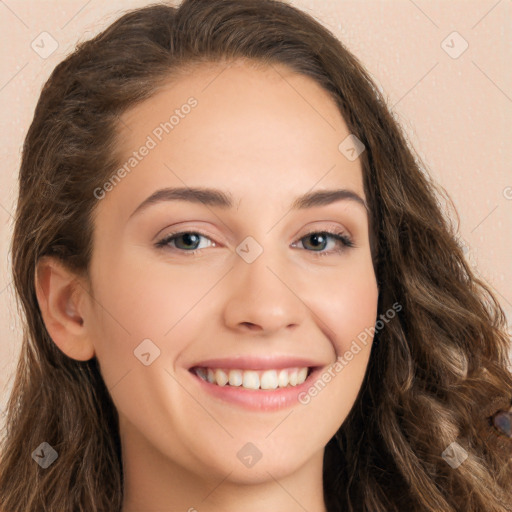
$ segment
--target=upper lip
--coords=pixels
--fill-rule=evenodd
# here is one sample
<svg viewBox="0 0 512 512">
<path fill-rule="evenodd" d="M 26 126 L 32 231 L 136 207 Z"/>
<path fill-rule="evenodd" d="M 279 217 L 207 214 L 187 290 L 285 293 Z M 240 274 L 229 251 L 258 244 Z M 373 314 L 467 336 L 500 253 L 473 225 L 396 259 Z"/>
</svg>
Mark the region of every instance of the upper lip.
<svg viewBox="0 0 512 512">
<path fill-rule="evenodd" d="M 255 370 L 280 369 L 298 367 L 318 367 L 324 365 L 309 358 L 293 356 L 266 357 L 256 356 L 239 356 L 237 357 L 230 357 L 209 359 L 198 362 L 190 366 L 189 369 L 200 367 L 228 369 Z"/>
</svg>

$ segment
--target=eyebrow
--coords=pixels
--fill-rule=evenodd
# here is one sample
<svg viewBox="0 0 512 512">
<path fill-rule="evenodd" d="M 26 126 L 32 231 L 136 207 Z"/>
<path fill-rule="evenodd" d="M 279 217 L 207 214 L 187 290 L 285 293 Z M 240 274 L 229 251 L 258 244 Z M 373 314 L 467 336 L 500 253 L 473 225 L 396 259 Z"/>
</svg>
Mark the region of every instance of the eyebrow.
<svg viewBox="0 0 512 512">
<path fill-rule="evenodd" d="M 178 188 L 165 188 L 157 190 L 139 204 L 129 217 L 130 218 L 152 205 L 163 202 L 180 200 L 225 209 L 233 208 L 234 200 L 231 194 L 217 189 L 203 188 L 180 187 Z M 327 205 L 343 200 L 349 200 L 361 205 L 368 211 L 367 205 L 364 199 L 359 196 L 356 192 L 346 189 L 335 189 L 333 190 L 322 190 L 313 192 L 309 192 L 296 198 L 291 205 L 289 209 L 296 210 L 300 210 Z"/>
</svg>

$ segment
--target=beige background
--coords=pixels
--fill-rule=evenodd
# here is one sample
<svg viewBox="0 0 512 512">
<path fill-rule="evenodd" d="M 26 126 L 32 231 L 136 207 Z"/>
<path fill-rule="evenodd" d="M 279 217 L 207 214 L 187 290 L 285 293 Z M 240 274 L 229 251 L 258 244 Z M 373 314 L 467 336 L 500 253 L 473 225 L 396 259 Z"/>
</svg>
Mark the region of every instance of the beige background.
<svg viewBox="0 0 512 512">
<path fill-rule="evenodd" d="M 466 245 L 468 259 L 497 292 L 511 325 L 512 321 L 512 143 L 512 82 L 511 78 L 512 46 L 512 0 L 437 0 L 299 0 L 291 3 L 309 12 L 335 33 L 364 64 L 384 91 L 394 114 L 404 127 L 410 140 L 434 177 L 450 194 L 460 214 L 460 234 Z M 20 320 L 17 315 L 11 281 L 8 254 L 17 188 L 16 183 L 22 145 L 42 85 L 53 69 L 73 48 L 77 41 L 90 38 L 120 16 L 124 10 L 150 3 L 142 0 L 133 0 L 102 2 L 98 0 L 0 0 L 0 31 L 2 58 L 0 64 L 0 104 L 3 115 L 1 128 L 0 225 L 0 408 L 4 406 L 9 392 L 20 346 Z M 50 56 L 44 54 L 52 49 L 52 38 L 59 46 Z"/>
</svg>

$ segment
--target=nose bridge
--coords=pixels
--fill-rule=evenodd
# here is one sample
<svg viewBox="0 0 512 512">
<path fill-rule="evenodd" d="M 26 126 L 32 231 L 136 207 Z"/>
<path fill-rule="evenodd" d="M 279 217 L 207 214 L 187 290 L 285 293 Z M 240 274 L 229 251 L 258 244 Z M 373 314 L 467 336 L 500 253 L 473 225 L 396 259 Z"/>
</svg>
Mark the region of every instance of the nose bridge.
<svg viewBox="0 0 512 512">
<path fill-rule="evenodd" d="M 256 325 L 265 330 L 275 330 L 293 324 L 298 324 L 304 315 L 304 305 L 294 292 L 291 266 L 287 266 L 285 261 L 286 257 L 283 247 L 273 246 L 271 242 L 272 237 L 265 237 L 266 242 L 262 244 L 252 237 L 248 237 L 242 241 L 236 249 L 237 254 L 231 279 L 229 297 L 226 306 L 226 321 L 233 327 L 248 323 Z"/>
<path fill-rule="evenodd" d="M 272 247 L 271 237 L 265 237 L 264 242 L 259 242 L 253 236 L 248 236 L 239 245 L 236 250 L 238 256 L 235 266 L 235 270 L 245 284 L 250 289 L 246 290 L 251 293 L 261 288 L 269 287 L 273 289 L 277 286 L 278 279 L 275 275 L 276 270 L 272 272 L 271 269 L 280 269 L 280 257 L 278 247 Z"/>
</svg>

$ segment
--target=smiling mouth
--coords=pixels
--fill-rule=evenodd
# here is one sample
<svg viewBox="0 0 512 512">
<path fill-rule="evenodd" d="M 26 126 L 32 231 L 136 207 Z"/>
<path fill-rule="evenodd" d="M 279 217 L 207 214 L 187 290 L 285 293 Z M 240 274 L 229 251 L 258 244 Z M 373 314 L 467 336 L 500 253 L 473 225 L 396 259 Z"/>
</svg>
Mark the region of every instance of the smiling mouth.
<svg viewBox="0 0 512 512">
<path fill-rule="evenodd" d="M 279 369 L 257 370 L 228 369 L 220 368 L 210 368 L 197 366 L 190 369 L 190 371 L 206 382 L 218 386 L 238 387 L 253 390 L 271 390 L 287 388 L 292 388 L 301 384 L 306 380 L 313 370 L 313 367 L 296 367 Z"/>
</svg>

